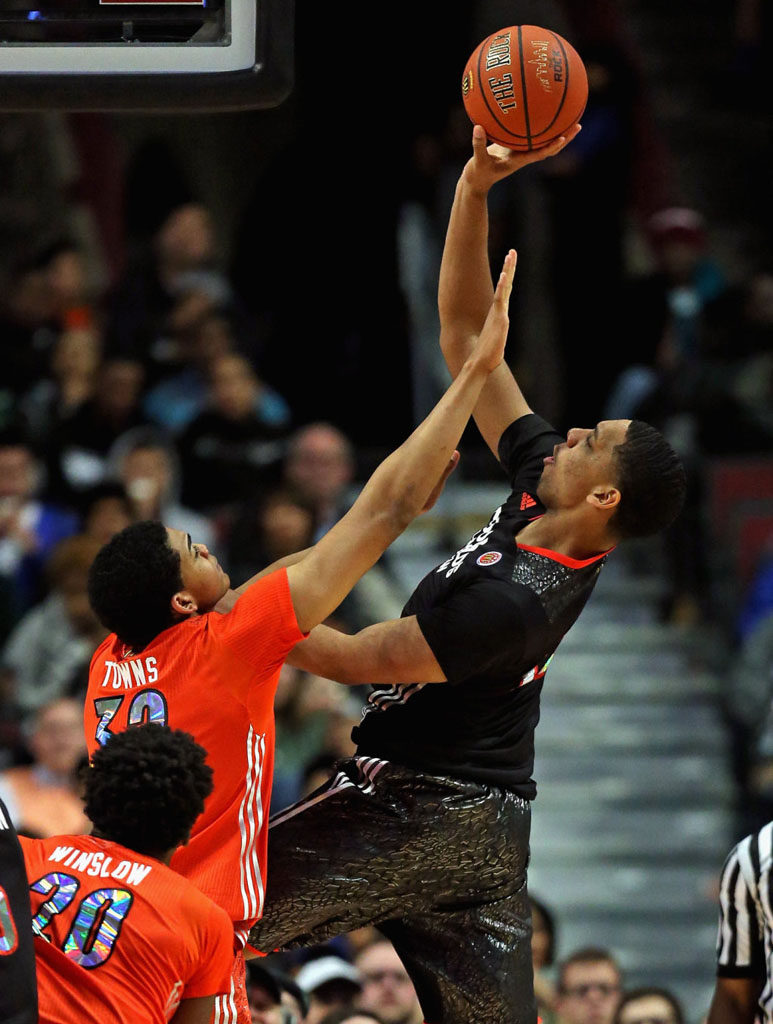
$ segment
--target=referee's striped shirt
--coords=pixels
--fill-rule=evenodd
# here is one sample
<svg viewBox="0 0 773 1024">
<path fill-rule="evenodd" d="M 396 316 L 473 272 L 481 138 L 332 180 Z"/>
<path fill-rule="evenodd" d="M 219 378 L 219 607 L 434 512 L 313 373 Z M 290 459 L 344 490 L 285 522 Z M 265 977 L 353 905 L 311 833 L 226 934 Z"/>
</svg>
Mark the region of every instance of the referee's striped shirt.
<svg viewBox="0 0 773 1024">
<path fill-rule="evenodd" d="M 731 850 L 722 871 L 720 885 L 720 912 L 718 936 L 718 975 L 737 978 L 750 977 L 765 978 L 765 984 L 760 999 L 760 1010 L 757 1020 L 766 1024 L 773 1024 L 773 886 L 772 868 L 773 854 L 773 821 L 742 840 Z"/>
</svg>

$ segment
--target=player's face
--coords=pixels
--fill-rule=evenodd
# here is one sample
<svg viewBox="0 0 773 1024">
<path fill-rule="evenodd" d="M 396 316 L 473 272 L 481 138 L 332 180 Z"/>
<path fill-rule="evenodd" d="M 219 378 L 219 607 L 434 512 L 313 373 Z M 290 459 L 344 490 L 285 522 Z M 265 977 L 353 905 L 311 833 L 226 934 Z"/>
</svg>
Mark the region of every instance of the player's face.
<svg viewBox="0 0 773 1024">
<path fill-rule="evenodd" d="M 220 565 L 215 556 L 210 553 L 205 544 L 193 542 L 189 534 L 167 527 L 170 546 L 180 554 L 180 564 L 183 587 L 195 600 L 197 612 L 203 613 L 212 609 L 230 588 L 230 579 Z"/>
<path fill-rule="evenodd" d="M 566 441 L 555 446 L 552 455 L 545 458 L 543 471 L 537 490 L 538 496 L 548 510 L 555 510 L 575 507 L 597 489 L 612 488 L 616 487 L 616 473 L 614 463 L 614 448 L 625 441 L 630 420 L 610 420 L 601 422 L 594 428 L 573 428 L 569 430 Z"/>
</svg>

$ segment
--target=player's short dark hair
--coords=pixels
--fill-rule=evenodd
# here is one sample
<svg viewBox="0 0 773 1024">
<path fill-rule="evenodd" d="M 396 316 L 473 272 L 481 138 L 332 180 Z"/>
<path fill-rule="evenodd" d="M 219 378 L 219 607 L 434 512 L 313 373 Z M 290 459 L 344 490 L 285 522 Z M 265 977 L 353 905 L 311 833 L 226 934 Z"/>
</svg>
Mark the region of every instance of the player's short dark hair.
<svg viewBox="0 0 773 1024">
<path fill-rule="evenodd" d="M 675 1024 L 685 1024 L 684 1012 L 680 1002 L 674 994 L 667 989 L 654 986 L 633 989 L 625 992 L 618 1006 L 612 1024 L 619 1024 L 623 1008 L 635 1001 L 653 996 L 660 997 L 669 1004 L 673 1011 Z"/>
<path fill-rule="evenodd" d="M 679 457 L 664 436 L 652 426 L 640 420 L 632 420 L 626 433 L 625 441 L 615 447 L 614 452 L 621 498 L 618 508 L 610 521 L 609 528 L 622 539 L 650 536 L 668 527 L 679 514 L 684 504 L 686 489 L 686 475 Z"/>
<path fill-rule="evenodd" d="M 153 723 L 147 723 L 116 734 L 93 754 L 91 765 L 85 769 L 84 790 L 85 811 L 99 835 L 139 853 L 159 855 L 175 848 L 187 840 L 194 822 L 204 809 L 204 802 L 213 789 L 213 771 L 206 761 L 206 752 L 188 733 Z"/>
<path fill-rule="evenodd" d="M 94 560 L 89 573 L 88 590 L 91 606 L 102 624 L 135 650 L 143 649 L 156 635 L 176 622 L 170 603 L 174 594 L 183 588 L 179 553 L 170 547 L 166 530 L 160 522 L 144 521 L 124 528 L 102 547 Z"/>
</svg>

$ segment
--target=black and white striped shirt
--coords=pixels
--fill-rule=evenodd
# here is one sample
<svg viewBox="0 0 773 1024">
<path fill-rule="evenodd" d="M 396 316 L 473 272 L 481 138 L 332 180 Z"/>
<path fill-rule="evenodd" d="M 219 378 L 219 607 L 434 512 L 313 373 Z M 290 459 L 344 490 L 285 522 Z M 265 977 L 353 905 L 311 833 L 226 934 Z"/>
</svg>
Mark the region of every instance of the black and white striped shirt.
<svg viewBox="0 0 773 1024">
<path fill-rule="evenodd" d="M 773 874 L 771 870 L 773 861 L 773 821 L 742 840 L 730 851 L 722 871 L 720 885 L 720 913 L 717 951 L 718 961 L 717 972 L 720 976 L 741 978 L 754 977 L 765 978 L 757 1020 L 763 1024 L 773 1024 Z"/>
</svg>

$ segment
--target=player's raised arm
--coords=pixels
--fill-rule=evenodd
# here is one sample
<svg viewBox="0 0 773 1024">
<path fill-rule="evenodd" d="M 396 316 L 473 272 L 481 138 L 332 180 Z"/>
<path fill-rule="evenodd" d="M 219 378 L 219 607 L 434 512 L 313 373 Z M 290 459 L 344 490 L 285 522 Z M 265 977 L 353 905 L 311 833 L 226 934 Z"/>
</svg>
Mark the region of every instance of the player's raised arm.
<svg viewBox="0 0 773 1024">
<path fill-rule="evenodd" d="M 315 546 L 305 558 L 287 570 L 298 625 L 306 631 L 325 619 L 340 603 L 360 577 L 371 567 L 389 545 L 422 510 L 436 492 L 438 482 L 453 462 L 455 449 L 488 377 L 502 362 L 508 327 L 508 304 L 515 267 L 515 253 L 511 250 L 507 257 L 481 333 L 451 386 L 432 411 L 407 440 L 377 468 L 351 509 Z"/>
<path fill-rule="evenodd" d="M 446 237 L 439 279 L 438 300 L 441 327 L 440 344 L 451 374 L 455 377 L 467 359 L 485 320 L 493 291 L 488 256 L 488 192 L 494 184 L 527 165 L 557 154 L 580 131 L 578 126 L 549 146 L 530 153 L 513 153 L 497 145 L 487 146 L 484 129 L 476 125 L 473 130 L 473 155 L 466 165 L 457 185 Z M 489 378 L 474 412 L 476 422 L 483 436 L 495 455 L 501 434 L 510 423 L 530 410 L 508 366 L 503 362 Z"/>
</svg>

